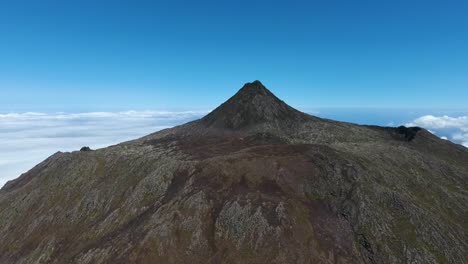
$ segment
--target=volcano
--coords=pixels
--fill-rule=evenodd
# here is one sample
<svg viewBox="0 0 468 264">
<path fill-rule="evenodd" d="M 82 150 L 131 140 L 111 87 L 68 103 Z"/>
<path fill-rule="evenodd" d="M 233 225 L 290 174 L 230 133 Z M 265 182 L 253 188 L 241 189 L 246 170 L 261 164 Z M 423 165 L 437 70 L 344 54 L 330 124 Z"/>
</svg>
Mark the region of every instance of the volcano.
<svg viewBox="0 0 468 264">
<path fill-rule="evenodd" d="M 240 130 L 266 123 L 275 125 L 279 125 L 284 122 L 295 122 L 306 121 L 312 117 L 294 109 L 279 99 L 264 87 L 262 83 L 256 80 L 252 83 L 248 83 L 242 87 L 240 91 L 226 102 L 204 117 L 201 122 L 209 127 L 214 127 L 224 129 L 233 129 Z"/>
<path fill-rule="evenodd" d="M 468 148 L 438 138 L 423 128 L 365 126 L 319 118 L 296 110 L 279 99 L 259 81 L 245 84 L 235 95 L 203 118 L 131 141 L 101 149 L 66 153 L 58 152 L 16 179 L 7 183 L 0 192 L 0 263 L 343 263 L 468 263 L 468 227 L 466 223 L 468 207 Z"/>
</svg>

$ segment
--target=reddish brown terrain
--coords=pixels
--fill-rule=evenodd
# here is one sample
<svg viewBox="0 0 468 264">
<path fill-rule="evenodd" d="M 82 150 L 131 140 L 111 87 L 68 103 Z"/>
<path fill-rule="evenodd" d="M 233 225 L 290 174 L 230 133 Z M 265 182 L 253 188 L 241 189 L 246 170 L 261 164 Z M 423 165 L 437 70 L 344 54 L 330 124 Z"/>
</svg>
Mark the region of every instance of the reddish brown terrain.
<svg viewBox="0 0 468 264">
<path fill-rule="evenodd" d="M 15 180 L 5 184 L 0 193 L 0 263 L 468 263 L 468 227 L 466 222 L 468 209 L 468 150 L 461 146 L 442 140 L 423 129 L 362 126 L 318 118 L 295 110 L 277 98 L 259 82 L 247 84 L 235 95 L 204 118 L 132 141 L 102 149 L 55 154 Z"/>
</svg>

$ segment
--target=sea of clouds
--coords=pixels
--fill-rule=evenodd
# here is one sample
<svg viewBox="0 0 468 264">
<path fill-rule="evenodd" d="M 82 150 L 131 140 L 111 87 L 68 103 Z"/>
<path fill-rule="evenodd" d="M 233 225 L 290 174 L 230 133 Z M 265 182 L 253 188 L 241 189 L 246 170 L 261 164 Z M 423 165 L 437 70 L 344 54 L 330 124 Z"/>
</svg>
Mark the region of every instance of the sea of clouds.
<svg viewBox="0 0 468 264">
<path fill-rule="evenodd" d="M 140 137 L 165 128 L 172 127 L 203 116 L 207 111 L 164 112 L 158 111 L 127 111 L 125 112 L 101 112 L 79 113 L 14 113 L 0 114 L 0 187 L 7 181 L 15 178 L 57 151 L 71 151 L 78 150 L 85 145 L 94 149 L 104 147 Z M 468 147 L 468 116 L 451 117 L 446 115 L 440 116 L 424 115 L 403 124 L 410 126 L 417 126 L 424 127 L 440 137 L 461 144 Z M 349 117 L 342 120 L 352 122 L 356 121 Z"/>
<path fill-rule="evenodd" d="M 83 146 L 88 146 L 94 149 L 104 147 L 140 137 L 162 129 L 175 126 L 200 117 L 206 113 L 206 111 L 163 112 L 159 111 L 128 111 L 124 112 L 101 112 L 79 113 L 36 113 L 32 112 L 0 114 L 0 187 L 9 180 L 14 179 L 57 151 L 71 151 L 78 150 Z"/>
<path fill-rule="evenodd" d="M 417 126 L 425 128 L 432 132 L 432 133 L 440 136 L 441 138 L 450 140 L 456 143 L 461 144 L 468 148 L 468 116 L 451 117 L 446 115 L 440 116 L 428 115 L 424 115 L 406 124 L 408 126 Z"/>
</svg>

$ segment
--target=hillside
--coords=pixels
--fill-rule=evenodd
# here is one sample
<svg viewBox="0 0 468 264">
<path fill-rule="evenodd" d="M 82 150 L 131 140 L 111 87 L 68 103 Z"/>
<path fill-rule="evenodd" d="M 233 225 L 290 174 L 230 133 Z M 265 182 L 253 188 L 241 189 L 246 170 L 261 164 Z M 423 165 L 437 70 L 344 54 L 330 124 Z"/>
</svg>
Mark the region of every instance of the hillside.
<svg viewBox="0 0 468 264">
<path fill-rule="evenodd" d="M 441 139 L 421 128 L 363 126 L 319 118 L 298 111 L 279 99 L 259 82 L 247 84 L 235 95 L 202 119 L 103 149 L 66 153 L 58 152 L 16 179 L 7 183 L 0 192 L 0 263 L 468 263 L 468 186 L 468 149 Z"/>
</svg>

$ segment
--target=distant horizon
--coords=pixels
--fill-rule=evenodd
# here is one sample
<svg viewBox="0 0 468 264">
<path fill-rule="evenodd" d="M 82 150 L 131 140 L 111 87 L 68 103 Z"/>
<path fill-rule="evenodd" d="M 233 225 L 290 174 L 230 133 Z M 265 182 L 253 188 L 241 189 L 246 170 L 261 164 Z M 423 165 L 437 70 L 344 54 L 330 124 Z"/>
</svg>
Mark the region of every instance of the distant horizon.
<svg viewBox="0 0 468 264">
<path fill-rule="evenodd" d="M 48 109 L 25 109 L 7 110 L 0 108 L 0 115 L 13 114 L 24 114 L 28 113 L 39 114 L 62 114 L 88 113 L 111 112 L 173 112 L 177 113 L 184 112 L 191 112 L 208 113 L 218 107 L 222 102 L 215 106 L 195 108 L 178 107 L 166 108 L 159 107 L 147 108 L 127 108 L 119 107 L 109 108 L 105 107 L 99 108 L 73 109 L 68 109 L 64 111 L 59 108 L 55 109 L 50 108 Z M 346 111 L 350 110 L 363 111 L 369 111 L 373 110 L 378 111 L 384 111 L 405 112 L 412 113 L 416 112 L 437 114 L 441 115 L 454 114 L 458 115 L 468 113 L 468 107 L 452 107 L 454 108 L 446 107 L 447 108 L 440 107 L 436 108 L 426 107 L 406 107 L 364 106 L 360 107 L 346 106 L 324 106 L 320 107 L 306 106 L 304 107 L 291 105 L 286 102 L 289 105 L 298 110 L 313 115 L 318 113 L 322 110 L 341 110 Z"/>
</svg>

